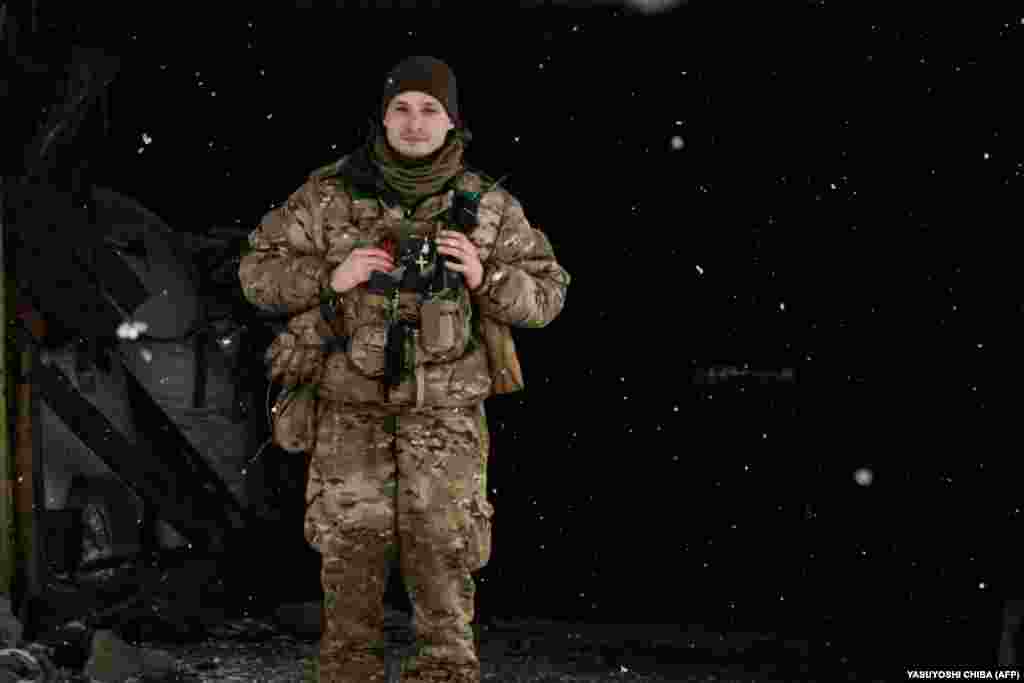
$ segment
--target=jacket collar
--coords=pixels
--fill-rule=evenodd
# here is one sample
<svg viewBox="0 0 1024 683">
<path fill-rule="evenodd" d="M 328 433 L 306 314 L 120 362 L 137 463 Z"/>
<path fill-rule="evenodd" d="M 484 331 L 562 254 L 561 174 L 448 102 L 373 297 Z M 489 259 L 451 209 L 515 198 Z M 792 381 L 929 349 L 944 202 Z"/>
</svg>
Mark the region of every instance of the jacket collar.
<svg viewBox="0 0 1024 683">
<path fill-rule="evenodd" d="M 349 154 L 336 161 L 317 169 L 310 174 L 310 178 L 318 180 L 341 176 L 348 181 L 353 199 L 379 199 L 385 210 L 399 217 L 420 220 L 434 219 L 447 213 L 452 205 L 454 190 L 465 190 L 465 183 L 463 178 L 465 171 L 451 178 L 444 186 L 440 192 L 422 199 L 413 207 L 406 208 L 401 204 L 398 193 L 387 187 L 380 179 L 359 170 L 354 163 L 346 163 L 355 159 Z M 412 213 L 407 215 L 408 208 L 412 208 Z"/>
</svg>

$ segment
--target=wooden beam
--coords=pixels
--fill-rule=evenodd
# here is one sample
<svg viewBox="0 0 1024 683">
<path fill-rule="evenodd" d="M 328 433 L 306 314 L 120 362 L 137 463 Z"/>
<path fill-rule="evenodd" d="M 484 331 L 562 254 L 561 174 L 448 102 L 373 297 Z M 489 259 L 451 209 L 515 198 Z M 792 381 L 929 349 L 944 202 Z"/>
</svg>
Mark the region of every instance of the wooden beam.
<svg viewBox="0 0 1024 683">
<path fill-rule="evenodd" d="M 24 597 L 40 595 L 41 581 L 37 543 L 41 542 L 42 536 L 36 537 L 37 524 L 34 489 L 35 476 L 34 457 L 36 449 L 35 442 L 38 438 L 33 422 L 33 389 L 30 378 L 34 352 L 30 349 L 22 349 L 16 393 L 16 420 L 14 466 L 14 503 L 17 532 L 16 539 L 20 569 L 19 575 L 24 579 Z"/>
<path fill-rule="evenodd" d="M 8 403 L 10 378 L 7 363 L 6 333 L 0 336 L 0 595 L 10 595 L 13 578 L 16 570 L 16 558 L 13 529 L 14 521 L 13 486 L 13 449 L 8 427 Z M 0 286 L 3 290 L 0 294 L 0 317 L 6 329 L 8 294 L 8 282 L 4 244 L 6 229 L 3 211 L 0 210 Z M 6 178 L 0 181 L 0 209 L 6 205 Z"/>
</svg>

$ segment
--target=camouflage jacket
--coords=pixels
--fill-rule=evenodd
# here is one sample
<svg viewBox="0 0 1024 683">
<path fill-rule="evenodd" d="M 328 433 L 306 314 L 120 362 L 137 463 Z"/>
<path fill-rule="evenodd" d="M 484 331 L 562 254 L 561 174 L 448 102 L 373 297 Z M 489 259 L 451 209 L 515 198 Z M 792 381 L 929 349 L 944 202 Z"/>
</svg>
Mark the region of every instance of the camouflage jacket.
<svg viewBox="0 0 1024 683">
<path fill-rule="evenodd" d="M 346 158 L 314 172 L 284 203 L 268 212 L 248 239 L 249 251 L 241 259 L 239 274 L 245 298 L 260 309 L 290 315 L 289 325 L 267 349 L 268 377 L 287 387 L 313 385 L 319 397 L 348 403 L 384 406 L 472 406 L 493 394 L 519 390 L 523 383 L 509 327 L 545 327 L 562 310 L 571 276 L 557 263 L 547 235 L 529 224 L 519 200 L 475 171 L 465 171 L 448 190 L 425 199 L 413 210 L 389 205 L 379 197 L 349 186 L 337 172 Z M 381 379 L 387 331 L 385 298 L 368 291 L 366 282 L 338 296 L 330 287 L 330 275 L 355 247 L 383 247 L 401 223 L 417 234 L 434 236 L 439 229 L 451 229 L 445 221 L 456 191 L 479 193 L 478 225 L 466 233 L 477 247 L 484 270 L 481 286 L 471 293 L 464 286 L 443 302 L 432 302 L 450 331 L 441 346 L 424 344 L 422 334 L 412 337 L 416 371 L 390 390 Z M 401 291 L 397 317 L 417 325 L 424 301 L 415 293 Z M 348 349 L 332 348 L 330 338 L 349 338 Z M 324 316 L 323 302 L 335 313 Z"/>
</svg>

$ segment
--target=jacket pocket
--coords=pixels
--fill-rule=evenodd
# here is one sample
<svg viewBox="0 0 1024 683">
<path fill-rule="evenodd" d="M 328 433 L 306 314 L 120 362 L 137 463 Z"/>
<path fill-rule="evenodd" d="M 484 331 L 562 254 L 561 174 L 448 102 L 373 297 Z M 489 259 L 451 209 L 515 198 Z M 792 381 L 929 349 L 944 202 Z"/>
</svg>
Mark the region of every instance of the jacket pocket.
<svg viewBox="0 0 1024 683">
<path fill-rule="evenodd" d="M 384 390 L 380 380 L 366 377 L 353 364 L 347 353 L 339 351 L 328 355 L 325 361 L 323 374 L 318 393 L 320 399 L 350 403 L 378 403 L 385 399 Z"/>
<path fill-rule="evenodd" d="M 316 386 L 305 384 L 286 391 L 278 397 L 272 410 L 273 418 L 273 442 L 288 453 L 312 452 L 316 441 L 317 422 L 316 418 L 317 398 Z"/>
<path fill-rule="evenodd" d="M 452 369 L 444 391 L 450 399 L 458 403 L 482 401 L 490 395 L 493 383 L 490 375 L 486 351 L 483 347 L 479 346 L 474 350 L 448 365 Z"/>
<path fill-rule="evenodd" d="M 476 404 L 487 398 L 491 392 L 492 381 L 489 375 L 485 350 L 479 347 L 457 360 L 449 362 L 424 365 L 424 404 L 428 406 L 442 406 L 460 407 Z M 415 404 L 416 396 L 415 381 L 406 380 L 392 394 L 393 403 L 400 405 Z"/>
</svg>

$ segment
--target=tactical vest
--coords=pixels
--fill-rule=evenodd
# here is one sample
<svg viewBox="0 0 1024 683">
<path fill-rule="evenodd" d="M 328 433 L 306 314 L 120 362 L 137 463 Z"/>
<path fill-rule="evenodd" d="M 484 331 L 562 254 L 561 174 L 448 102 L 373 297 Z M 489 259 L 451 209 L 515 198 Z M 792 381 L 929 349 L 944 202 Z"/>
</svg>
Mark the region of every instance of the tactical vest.
<svg viewBox="0 0 1024 683">
<path fill-rule="evenodd" d="M 395 234 L 374 245 L 390 250 L 398 267 L 392 274 L 374 272 L 367 285 L 340 296 L 325 290 L 319 313 L 331 330 L 323 344 L 325 356 L 341 351 L 363 378 L 382 381 L 385 394 L 415 374 L 418 365 L 452 362 L 474 350 L 480 343 L 469 292 L 461 273 L 448 269 L 443 263 L 450 258 L 438 253 L 432 235 L 403 220 Z M 451 204 L 444 214 L 428 217 L 434 221 L 441 220 L 447 229 L 467 233 L 478 225 L 479 201 L 484 192 L 470 192 L 458 189 L 461 173 L 448 181 L 439 193 L 453 192 Z M 353 201 L 369 199 L 378 201 L 382 211 L 400 203 L 396 194 L 345 178 L 345 188 Z M 335 177 L 344 165 L 343 160 L 315 172 L 314 176 Z M 423 197 L 412 207 L 403 207 L 404 219 L 412 218 L 418 205 L 430 197 Z M 483 174 L 473 170 L 493 187 L 497 185 Z"/>
</svg>

